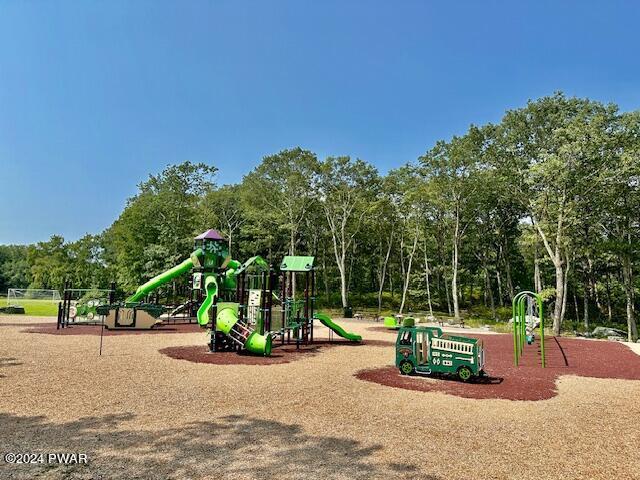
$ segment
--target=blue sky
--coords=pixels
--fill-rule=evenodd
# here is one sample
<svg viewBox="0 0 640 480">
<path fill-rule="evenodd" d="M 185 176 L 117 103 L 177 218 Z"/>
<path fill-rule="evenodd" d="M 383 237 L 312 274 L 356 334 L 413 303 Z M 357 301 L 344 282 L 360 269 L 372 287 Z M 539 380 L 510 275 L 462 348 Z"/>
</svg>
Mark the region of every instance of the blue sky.
<svg viewBox="0 0 640 480">
<path fill-rule="evenodd" d="M 624 110 L 637 109 L 640 102 L 639 2 L 525 1 L 297 1 L 30 1 L 0 1 L 0 243 L 26 243 L 45 240 L 54 232 L 74 241 L 85 233 L 98 233 L 110 225 L 147 175 L 184 160 L 212 163 L 219 168 L 218 183 L 237 182 L 266 155 L 298 144 L 320 155 L 352 155 L 373 163 L 383 172 L 417 158 L 438 140 L 464 132 L 468 125 L 499 120 L 505 110 L 558 90 L 617 104 Z"/>
</svg>

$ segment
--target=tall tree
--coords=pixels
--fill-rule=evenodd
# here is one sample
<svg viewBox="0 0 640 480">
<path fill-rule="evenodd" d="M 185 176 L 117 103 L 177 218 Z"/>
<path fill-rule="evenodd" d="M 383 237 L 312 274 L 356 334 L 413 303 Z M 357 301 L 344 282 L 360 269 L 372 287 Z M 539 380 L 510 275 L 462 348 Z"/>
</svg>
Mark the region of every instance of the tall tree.
<svg viewBox="0 0 640 480">
<path fill-rule="evenodd" d="M 556 298 L 555 302 L 553 328 L 556 334 L 560 333 L 566 302 L 567 263 L 571 255 L 570 235 L 571 229 L 577 218 L 578 206 L 596 186 L 594 172 L 607 168 L 607 154 L 599 150 L 600 142 L 606 133 L 605 126 L 615 112 L 613 108 L 592 101 L 565 97 L 561 93 L 529 103 L 525 108 L 507 112 L 500 126 L 497 145 L 501 152 L 493 157 L 498 161 L 497 172 L 507 177 L 540 238 L 545 250 L 555 269 Z"/>
<path fill-rule="evenodd" d="M 306 219 L 317 199 L 317 187 L 320 165 L 315 154 L 307 150 L 297 147 L 292 149 L 282 151 L 274 155 L 264 157 L 263 162 L 243 179 L 247 200 L 254 212 L 253 219 L 258 215 L 270 223 L 270 228 L 280 229 L 286 232 L 288 236 L 288 253 L 295 256 L 297 252 L 297 246 L 303 236 L 301 231 Z M 290 285 L 295 296 L 295 275 Z"/>
<path fill-rule="evenodd" d="M 335 260 L 340 276 L 341 298 L 343 307 L 347 307 L 349 303 L 348 299 L 349 289 L 347 270 L 355 239 L 364 224 L 366 218 L 373 210 L 375 201 L 379 191 L 379 179 L 377 170 L 367 163 L 359 159 L 353 160 L 349 157 L 329 157 L 322 163 L 319 184 L 319 195 L 331 237 Z"/>
<path fill-rule="evenodd" d="M 204 194 L 213 188 L 213 177 L 218 169 L 202 163 L 195 164 L 187 161 L 178 165 L 167 166 L 160 174 L 150 176 L 148 180 L 140 184 L 136 195 L 128 200 L 126 207 L 119 217 L 107 230 L 104 235 L 105 259 L 114 267 L 118 281 L 126 290 L 132 290 L 144 280 L 174 265 L 188 254 L 191 249 L 194 235 L 198 233 L 198 207 Z"/>
<path fill-rule="evenodd" d="M 460 321 L 460 312 L 458 284 L 461 245 L 470 224 L 476 215 L 478 207 L 476 197 L 479 185 L 477 181 L 477 174 L 484 162 L 483 155 L 485 144 L 485 135 L 482 130 L 476 127 L 471 127 L 468 133 L 462 137 L 454 137 L 449 143 L 438 142 L 435 147 L 420 158 L 421 171 L 424 178 L 430 184 L 434 194 L 435 201 L 442 213 L 442 219 L 446 222 L 449 240 L 451 244 L 451 265 L 452 269 L 451 294 L 455 319 Z"/>
</svg>

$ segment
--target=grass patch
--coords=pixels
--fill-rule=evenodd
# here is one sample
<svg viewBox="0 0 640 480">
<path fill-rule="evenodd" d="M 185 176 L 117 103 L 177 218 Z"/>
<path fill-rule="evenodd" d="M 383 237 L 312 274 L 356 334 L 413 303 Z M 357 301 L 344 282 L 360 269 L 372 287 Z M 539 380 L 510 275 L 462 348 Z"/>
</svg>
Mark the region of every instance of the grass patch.
<svg viewBox="0 0 640 480">
<path fill-rule="evenodd" d="M 19 305 L 23 307 L 25 311 L 25 315 L 32 316 L 43 316 L 56 317 L 58 309 L 58 302 L 50 300 L 40 300 L 24 299 L 19 302 Z"/>
</svg>

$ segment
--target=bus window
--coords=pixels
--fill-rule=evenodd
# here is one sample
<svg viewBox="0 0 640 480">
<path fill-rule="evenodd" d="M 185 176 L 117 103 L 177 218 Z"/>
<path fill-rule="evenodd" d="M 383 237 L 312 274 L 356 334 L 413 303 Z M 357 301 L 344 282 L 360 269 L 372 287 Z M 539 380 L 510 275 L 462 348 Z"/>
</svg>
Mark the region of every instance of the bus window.
<svg viewBox="0 0 640 480">
<path fill-rule="evenodd" d="M 404 331 L 402 335 L 400 340 L 400 344 L 403 345 L 411 345 L 412 343 L 412 332 L 410 331 Z"/>
</svg>

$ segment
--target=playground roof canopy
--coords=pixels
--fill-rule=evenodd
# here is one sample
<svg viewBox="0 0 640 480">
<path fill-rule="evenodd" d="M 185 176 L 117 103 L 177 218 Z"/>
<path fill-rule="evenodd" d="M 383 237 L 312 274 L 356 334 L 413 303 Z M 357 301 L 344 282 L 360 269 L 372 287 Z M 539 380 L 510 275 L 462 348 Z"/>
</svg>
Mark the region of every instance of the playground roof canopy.
<svg viewBox="0 0 640 480">
<path fill-rule="evenodd" d="M 194 241 L 195 240 L 226 240 L 218 231 L 213 229 L 210 229 L 195 237 Z"/>
<path fill-rule="evenodd" d="M 314 265 L 314 256 L 285 256 L 282 261 L 280 268 L 281 271 L 303 272 L 312 270 Z"/>
<path fill-rule="evenodd" d="M 246 261 L 237 269 L 236 274 L 240 274 L 252 266 L 256 266 L 259 270 L 264 271 L 269 271 L 269 266 L 263 258 L 259 256 L 254 256 Z"/>
</svg>

